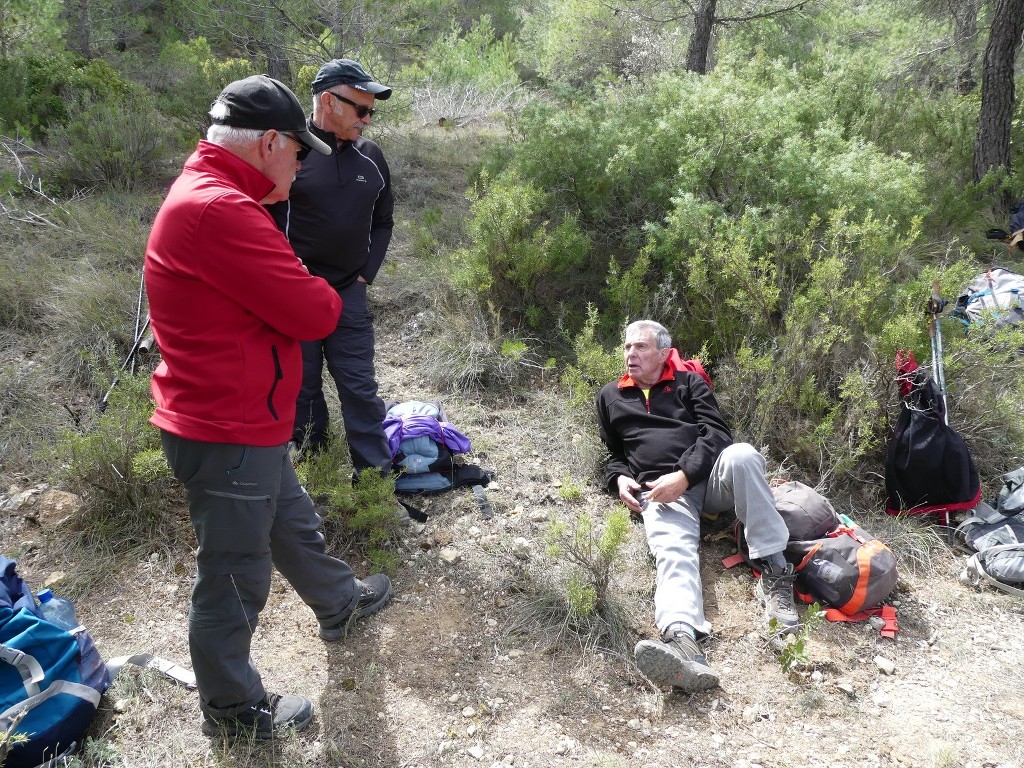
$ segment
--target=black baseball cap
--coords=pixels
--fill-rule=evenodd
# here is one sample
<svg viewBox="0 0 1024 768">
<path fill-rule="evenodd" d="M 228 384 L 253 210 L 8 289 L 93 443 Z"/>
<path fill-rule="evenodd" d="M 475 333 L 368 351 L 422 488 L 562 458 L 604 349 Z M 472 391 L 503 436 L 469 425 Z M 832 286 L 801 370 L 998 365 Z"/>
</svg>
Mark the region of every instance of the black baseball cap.
<svg viewBox="0 0 1024 768">
<path fill-rule="evenodd" d="M 349 59 L 335 59 L 324 64 L 318 72 L 312 83 L 312 91 L 314 95 L 321 92 L 334 85 L 348 85 L 354 88 L 374 95 L 376 99 L 387 100 L 391 95 L 392 91 L 390 87 L 375 82 L 359 63 Z"/>
<path fill-rule="evenodd" d="M 211 107 L 212 123 L 246 129 L 288 131 L 303 145 L 324 155 L 330 155 L 332 151 L 328 145 L 308 131 L 305 114 L 295 94 L 284 84 L 266 75 L 254 75 L 231 83 L 223 89 Z M 226 107 L 226 115 L 217 107 L 219 103 Z"/>
</svg>

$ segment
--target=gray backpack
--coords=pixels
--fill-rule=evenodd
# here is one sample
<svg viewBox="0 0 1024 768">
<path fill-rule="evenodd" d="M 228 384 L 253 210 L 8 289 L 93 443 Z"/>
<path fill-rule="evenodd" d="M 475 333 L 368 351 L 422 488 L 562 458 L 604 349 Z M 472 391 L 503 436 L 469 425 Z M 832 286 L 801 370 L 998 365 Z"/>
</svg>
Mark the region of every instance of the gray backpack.
<svg viewBox="0 0 1024 768">
<path fill-rule="evenodd" d="M 972 552 L 960 577 L 961 583 L 979 588 L 983 582 L 1015 596 L 1024 597 L 1024 515 L 1019 514 L 1024 508 L 1024 467 L 1002 476 L 1003 486 L 996 500 L 996 509 L 983 501 L 973 510 L 973 514 L 957 527 L 955 534 L 963 546 Z"/>
</svg>

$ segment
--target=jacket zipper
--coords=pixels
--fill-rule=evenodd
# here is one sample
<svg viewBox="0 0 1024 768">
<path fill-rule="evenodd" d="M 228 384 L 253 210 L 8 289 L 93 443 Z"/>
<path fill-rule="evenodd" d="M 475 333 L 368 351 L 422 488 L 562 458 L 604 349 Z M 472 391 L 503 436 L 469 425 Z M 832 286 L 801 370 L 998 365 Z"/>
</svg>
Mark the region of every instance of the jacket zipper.
<svg viewBox="0 0 1024 768">
<path fill-rule="evenodd" d="M 274 420 L 280 420 L 274 405 L 273 398 L 278 384 L 283 378 L 283 374 L 277 350 L 276 345 L 271 345 L 271 351 L 274 364 L 275 376 L 273 383 L 267 396 L 267 407 Z"/>
</svg>

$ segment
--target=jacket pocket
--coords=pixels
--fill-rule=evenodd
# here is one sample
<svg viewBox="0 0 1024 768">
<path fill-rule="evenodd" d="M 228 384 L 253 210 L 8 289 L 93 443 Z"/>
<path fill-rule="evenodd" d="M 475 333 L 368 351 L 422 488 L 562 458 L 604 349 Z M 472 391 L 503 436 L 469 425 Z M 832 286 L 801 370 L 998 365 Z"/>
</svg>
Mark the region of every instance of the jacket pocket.
<svg viewBox="0 0 1024 768">
<path fill-rule="evenodd" d="M 275 421 L 279 420 L 273 400 L 275 392 L 279 382 L 283 379 L 283 371 L 280 362 L 276 345 L 271 345 L 271 351 L 274 367 L 274 379 L 267 396 L 267 404 L 268 410 Z"/>
</svg>

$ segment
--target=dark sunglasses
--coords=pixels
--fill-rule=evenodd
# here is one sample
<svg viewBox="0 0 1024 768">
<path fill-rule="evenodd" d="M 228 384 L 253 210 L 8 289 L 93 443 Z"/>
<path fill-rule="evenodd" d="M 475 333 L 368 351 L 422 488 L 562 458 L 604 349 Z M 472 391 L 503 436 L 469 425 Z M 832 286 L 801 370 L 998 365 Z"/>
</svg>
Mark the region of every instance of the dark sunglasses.
<svg viewBox="0 0 1024 768">
<path fill-rule="evenodd" d="M 303 143 L 291 133 L 282 131 L 281 134 L 287 138 L 298 144 L 300 148 L 296 156 L 299 161 L 304 160 L 309 155 L 311 148 Z"/>
<path fill-rule="evenodd" d="M 340 101 L 346 103 L 354 108 L 359 119 L 365 118 L 368 114 L 371 118 L 376 114 L 376 109 L 352 101 L 334 92 L 326 91 Z"/>
</svg>

